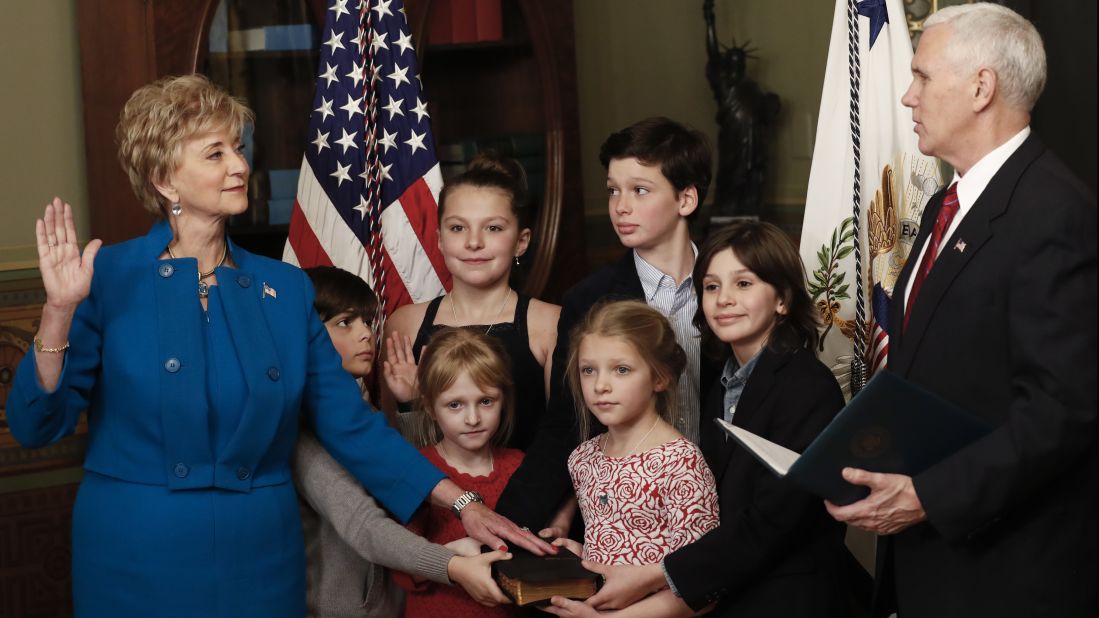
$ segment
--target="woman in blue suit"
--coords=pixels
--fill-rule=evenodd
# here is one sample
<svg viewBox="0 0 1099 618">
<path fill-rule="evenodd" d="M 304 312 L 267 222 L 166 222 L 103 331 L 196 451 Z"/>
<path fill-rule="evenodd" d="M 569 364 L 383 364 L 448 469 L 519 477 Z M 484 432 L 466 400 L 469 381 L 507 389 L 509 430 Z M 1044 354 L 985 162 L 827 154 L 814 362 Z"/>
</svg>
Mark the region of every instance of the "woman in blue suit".
<svg viewBox="0 0 1099 618">
<path fill-rule="evenodd" d="M 302 410 L 324 445 L 395 516 L 406 521 L 427 497 L 441 505 L 454 505 L 468 533 L 495 548 L 506 539 L 538 552 L 548 547 L 477 502 L 432 466 L 365 405 L 313 309 L 313 289 L 299 268 L 248 253 L 226 239 L 226 221 L 247 209 L 248 166 L 242 154 L 240 134 L 252 111 L 198 75 L 160 80 L 137 90 L 125 105 L 117 131 L 121 161 L 142 204 L 162 219 L 146 236 L 106 248 L 94 239 L 80 256 L 70 207 L 55 198 L 35 227 L 46 300 L 34 348 L 21 365 L 6 407 L 12 434 L 28 448 L 49 444 L 72 431 L 82 410 L 88 410 L 89 444 L 73 518 L 73 581 L 76 612 L 81 616 L 304 616 L 303 543 L 296 496 L 288 468 Z"/>
</svg>

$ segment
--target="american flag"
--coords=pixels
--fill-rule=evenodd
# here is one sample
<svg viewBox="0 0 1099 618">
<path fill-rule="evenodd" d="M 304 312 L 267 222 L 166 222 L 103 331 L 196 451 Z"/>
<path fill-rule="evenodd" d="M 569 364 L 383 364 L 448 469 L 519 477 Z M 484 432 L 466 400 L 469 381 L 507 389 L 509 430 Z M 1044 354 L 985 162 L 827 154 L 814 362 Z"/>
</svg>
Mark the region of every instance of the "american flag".
<svg viewBox="0 0 1099 618">
<path fill-rule="evenodd" d="M 309 138 L 301 169 L 283 260 L 304 267 L 331 265 L 355 273 L 371 284 L 380 299 L 386 316 L 403 304 L 432 299 L 450 288 L 450 277 L 438 248 L 437 203 L 442 183 L 426 102 L 422 93 L 414 49 L 402 0 L 362 0 L 350 7 L 349 0 L 333 0 L 326 14 L 315 95 L 308 130 Z"/>
<path fill-rule="evenodd" d="M 888 327 L 888 315 L 891 299 L 885 292 L 880 283 L 875 283 L 871 293 L 870 336 L 868 354 L 870 375 L 887 366 L 887 361 L 889 348 Z"/>
</svg>

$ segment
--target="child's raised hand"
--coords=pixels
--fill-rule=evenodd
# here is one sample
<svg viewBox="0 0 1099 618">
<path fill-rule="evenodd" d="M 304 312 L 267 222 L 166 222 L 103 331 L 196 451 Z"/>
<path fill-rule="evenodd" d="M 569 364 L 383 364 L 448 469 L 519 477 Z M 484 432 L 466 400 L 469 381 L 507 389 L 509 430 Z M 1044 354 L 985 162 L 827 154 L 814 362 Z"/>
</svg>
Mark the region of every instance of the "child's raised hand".
<svg viewBox="0 0 1099 618">
<path fill-rule="evenodd" d="M 443 546 L 460 555 L 468 557 L 473 556 L 477 556 L 481 554 L 482 543 L 471 537 L 463 537 L 463 538 L 447 543 Z"/>
<path fill-rule="evenodd" d="M 418 390 L 416 373 L 417 367 L 410 338 L 394 331 L 387 337 L 386 346 L 386 358 L 383 362 L 383 375 L 387 386 L 394 397 L 399 402 L 410 402 L 418 396 Z"/>
<path fill-rule="evenodd" d="M 566 537 L 554 539 L 554 541 L 550 544 L 556 547 L 562 547 L 579 557 L 583 557 L 583 544 L 579 543 L 576 541 Z"/>
<path fill-rule="evenodd" d="M 447 567 L 448 575 L 452 582 L 459 584 L 474 600 L 483 605 L 491 607 L 501 604 L 507 604 L 511 602 L 499 588 L 491 574 L 491 566 L 494 561 L 512 558 L 512 554 L 497 550 L 490 552 L 469 557 L 463 556 L 456 556 L 450 560 Z"/>
</svg>

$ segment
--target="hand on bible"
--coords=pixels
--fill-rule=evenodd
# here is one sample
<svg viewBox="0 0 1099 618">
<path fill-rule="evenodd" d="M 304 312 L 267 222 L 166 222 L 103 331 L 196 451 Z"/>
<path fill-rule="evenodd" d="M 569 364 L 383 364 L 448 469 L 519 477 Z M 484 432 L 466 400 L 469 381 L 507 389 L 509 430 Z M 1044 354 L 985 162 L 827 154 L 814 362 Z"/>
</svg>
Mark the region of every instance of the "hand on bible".
<svg viewBox="0 0 1099 618">
<path fill-rule="evenodd" d="M 563 547 L 578 557 L 582 557 L 583 553 L 583 545 L 573 540 L 565 537 L 555 539 L 552 543 L 553 546 L 558 547 Z"/>
<path fill-rule="evenodd" d="M 468 535 L 492 548 L 506 551 L 507 547 L 505 541 L 513 543 L 537 555 L 555 554 L 558 550 L 536 536 L 526 529 L 521 529 L 508 519 L 496 513 L 481 503 L 473 502 L 466 506 L 461 512 L 461 521 L 465 530 Z"/>
<path fill-rule="evenodd" d="M 477 540 L 470 537 L 463 537 L 463 538 L 447 543 L 443 546 L 459 555 L 468 557 L 481 555 L 482 544 Z"/>
<path fill-rule="evenodd" d="M 581 563 L 585 568 L 603 576 L 604 583 L 599 592 L 586 600 L 586 604 L 600 610 L 625 608 L 656 591 L 666 587 L 666 582 L 660 564 L 639 566 L 627 565 L 608 566 L 586 560 Z"/>
<path fill-rule="evenodd" d="M 546 612 L 555 615 L 570 618 L 590 618 L 608 615 L 594 609 L 583 602 L 569 599 L 559 596 L 555 596 L 550 599 L 551 605 L 539 608 Z"/>
<path fill-rule="evenodd" d="M 456 556 L 449 561 L 447 568 L 449 577 L 451 581 L 458 584 L 477 602 L 490 607 L 511 602 L 501 591 L 492 575 L 492 563 L 497 561 L 512 558 L 511 554 L 500 551 L 494 551 L 469 557 L 461 556 Z"/>
</svg>

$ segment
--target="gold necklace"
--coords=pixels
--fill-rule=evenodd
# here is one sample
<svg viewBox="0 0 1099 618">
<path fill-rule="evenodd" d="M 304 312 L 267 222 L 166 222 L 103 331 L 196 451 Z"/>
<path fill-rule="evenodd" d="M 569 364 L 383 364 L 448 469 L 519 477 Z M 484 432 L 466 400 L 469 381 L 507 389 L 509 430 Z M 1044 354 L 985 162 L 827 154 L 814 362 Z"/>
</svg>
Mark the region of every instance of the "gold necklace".
<svg viewBox="0 0 1099 618">
<path fill-rule="evenodd" d="M 209 294 L 209 286 L 202 280 L 213 275 L 216 269 L 224 265 L 228 255 L 228 244 L 226 242 L 223 248 L 223 253 L 218 263 L 212 269 L 205 273 L 199 270 L 198 275 L 198 293 L 200 298 L 207 298 Z M 166 248 L 170 258 L 177 259 L 173 252 L 169 243 Z"/>
<path fill-rule="evenodd" d="M 619 456 L 619 458 L 624 458 L 634 453 L 637 449 L 649 436 L 653 431 L 659 422 L 660 420 L 659 415 L 652 425 L 644 435 L 634 445 L 629 451 Z M 603 452 L 606 456 L 606 447 L 609 440 L 609 430 L 603 439 Z"/>
<path fill-rule="evenodd" d="M 618 457 L 618 459 L 624 458 L 630 456 L 650 435 L 660 421 L 659 415 L 651 427 L 642 437 L 629 451 Z M 609 490 L 604 490 L 596 496 L 601 505 L 605 506 L 609 506 L 610 497 Z M 601 448 L 602 452 L 605 457 L 610 457 L 607 453 L 606 447 L 609 440 L 609 430 L 603 437 Z"/>
<path fill-rule="evenodd" d="M 500 306 L 494 319 L 488 326 L 485 332 L 486 336 L 490 333 L 493 327 L 499 320 L 513 290 L 509 287 L 506 292 L 503 301 Z M 453 298 L 453 291 L 448 295 L 450 298 L 450 303 L 452 318 L 455 323 L 459 321 L 456 314 L 455 305 Z"/>
</svg>

